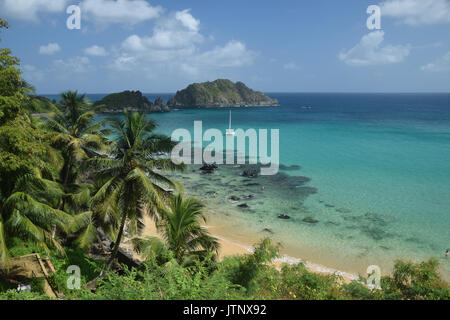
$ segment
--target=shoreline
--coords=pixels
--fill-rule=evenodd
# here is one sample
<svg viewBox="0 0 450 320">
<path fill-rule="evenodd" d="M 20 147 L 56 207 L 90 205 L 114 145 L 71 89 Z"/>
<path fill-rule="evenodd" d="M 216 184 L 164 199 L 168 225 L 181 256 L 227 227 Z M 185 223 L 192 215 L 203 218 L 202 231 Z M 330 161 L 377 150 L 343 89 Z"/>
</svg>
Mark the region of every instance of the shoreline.
<svg viewBox="0 0 450 320">
<path fill-rule="evenodd" d="M 257 243 L 266 237 L 273 239 L 272 237 L 255 234 L 248 234 L 247 237 L 242 235 L 234 235 L 228 232 L 226 226 L 219 227 L 214 223 L 209 223 L 205 226 L 211 234 L 219 240 L 221 247 L 219 253 L 219 259 L 229 256 L 253 253 L 253 245 Z M 304 263 L 305 266 L 310 272 L 329 275 L 337 275 L 342 277 L 345 283 L 360 279 L 358 275 L 350 272 L 339 270 L 311 261 L 298 257 L 294 257 L 284 253 L 282 248 L 280 251 L 280 257 L 275 259 L 272 261 L 279 270 L 284 263 L 294 265 L 300 263 Z"/>
<path fill-rule="evenodd" d="M 218 255 L 219 261 L 230 256 L 249 254 L 253 254 L 253 245 L 264 239 L 260 235 L 254 234 L 238 235 L 240 234 L 231 234 L 228 230 L 227 226 L 219 223 L 219 220 L 212 223 L 209 222 L 202 227 L 206 228 L 212 236 L 216 237 L 219 241 L 220 247 Z M 331 268 L 321 264 L 305 260 L 301 258 L 289 256 L 281 252 L 280 257 L 273 260 L 272 262 L 277 269 L 281 269 L 282 265 L 286 263 L 287 264 L 294 265 L 300 263 L 304 263 L 306 268 L 311 272 L 320 274 L 341 276 L 344 283 L 349 283 L 352 281 L 357 281 L 360 277 L 356 274 Z M 142 233 L 142 237 L 149 236 L 159 236 L 153 221 L 150 217 L 144 217 L 144 224 L 145 226 Z M 211 218 L 211 212 L 207 209 L 209 218 Z M 214 220 L 213 218 L 208 221 Z"/>
</svg>

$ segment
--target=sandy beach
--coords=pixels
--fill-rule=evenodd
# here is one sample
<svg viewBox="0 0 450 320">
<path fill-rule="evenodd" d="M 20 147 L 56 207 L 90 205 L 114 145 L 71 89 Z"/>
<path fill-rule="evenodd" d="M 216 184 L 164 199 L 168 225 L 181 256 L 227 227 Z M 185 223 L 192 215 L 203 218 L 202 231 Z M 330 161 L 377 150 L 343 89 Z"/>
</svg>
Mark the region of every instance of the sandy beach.
<svg viewBox="0 0 450 320">
<path fill-rule="evenodd" d="M 253 245 L 259 242 L 264 237 L 260 234 L 254 234 L 234 229 L 219 219 L 215 218 L 215 220 L 211 214 L 208 223 L 202 227 L 207 228 L 210 233 L 219 240 L 220 245 L 219 256 L 218 254 L 220 260 L 228 256 L 251 254 L 253 251 Z M 341 276 L 344 282 L 348 283 L 354 280 L 358 280 L 358 275 L 334 269 L 310 261 L 306 261 L 298 257 L 294 257 L 284 254 L 283 249 L 281 249 L 281 257 L 273 260 L 273 263 L 279 270 L 284 263 L 291 264 L 295 264 L 303 262 L 309 271 L 322 274 L 335 274 Z M 160 236 L 152 219 L 146 216 L 144 219 L 145 228 L 143 230 L 142 236 Z"/>
</svg>

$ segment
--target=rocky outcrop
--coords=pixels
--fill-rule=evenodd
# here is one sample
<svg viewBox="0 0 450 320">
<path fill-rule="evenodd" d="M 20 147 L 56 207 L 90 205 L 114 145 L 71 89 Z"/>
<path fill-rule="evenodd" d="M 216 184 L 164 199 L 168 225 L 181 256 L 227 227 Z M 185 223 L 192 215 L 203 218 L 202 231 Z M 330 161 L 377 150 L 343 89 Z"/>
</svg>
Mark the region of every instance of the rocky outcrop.
<svg viewBox="0 0 450 320">
<path fill-rule="evenodd" d="M 306 223 L 315 224 L 319 222 L 319 221 L 311 217 L 307 217 L 302 220 L 302 221 Z"/>
<path fill-rule="evenodd" d="M 168 106 L 164 102 L 161 98 L 156 99 L 154 104 L 139 91 L 123 91 L 123 92 L 111 94 L 96 102 L 92 105 L 97 108 L 99 112 L 108 113 L 120 113 L 125 110 L 130 111 L 136 111 L 150 113 L 154 113 L 169 112 L 170 110 Z"/>
<path fill-rule="evenodd" d="M 236 107 L 259 106 L 277 106 L 279 102 L 275 99 L 272 99 L 263 93 L 248 88 L 244 83 L 240 82 L 233 83 L 232 81 L 224 79 L 219 79 L 213 82 L 197 83 L 191 84 L 185 89 L 177 92 L 175 96 L 167 102 L 170 107 L 182 108 L 183 107 L 202 107 L 206 108 L 211 107 Z"/>
<path fill-rule="evenodd" d="M 170 112 L 170 110 L 168 106 L 163 100 L 160 96 L 159 98 L 156 99 L 152 107 L 151 108 L 151 112 L 156 112 L 154 113 L 161 112 Z"/>
</svg>

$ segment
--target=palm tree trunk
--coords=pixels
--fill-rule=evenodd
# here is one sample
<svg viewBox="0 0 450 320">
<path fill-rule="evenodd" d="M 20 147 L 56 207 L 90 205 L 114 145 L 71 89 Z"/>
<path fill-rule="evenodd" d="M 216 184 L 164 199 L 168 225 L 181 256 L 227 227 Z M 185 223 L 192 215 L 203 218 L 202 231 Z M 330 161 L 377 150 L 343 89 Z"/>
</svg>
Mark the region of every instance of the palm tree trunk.
<svg viewBox="0 0 450 320">
<path fill-rule="evenodd" d="M 103 274 L 108 271 L 109 271 L 112 265 L 115 258 L 116 258 L 121 241 L 127 216 L 128 215 L 124 214 L 122 219 L 120 229 L 110 258 L 106 267 L 103 273 Z"/>
<path fill-rule="evenodd" d="M 66 186 L 68 182 L 69 175 L 71 168 L 72 164 L 71 166 L 72 158 L 73 158 L 72 151 L 69 151 L 69 156 L 67 164 L 67 166 L 63 183 L 64 186 Z"/>
<path fill-rule="evenodd" d="M 67 163 L 67 167 L 66 167 L 64 179 L 63 184 L 64 188 L 66 186 L 68 182 L 69 174 L 71 170 L 72 164 L 71 166 L 72 158 L 73 158 L 72 151 L 69 151 L 69 157 Z M 63 195 L 62 202 L 60 200 L 58 203 L 58 208 L 59 210 L 63 210 L 65 205 L 65 198 Z"/>
</svg>

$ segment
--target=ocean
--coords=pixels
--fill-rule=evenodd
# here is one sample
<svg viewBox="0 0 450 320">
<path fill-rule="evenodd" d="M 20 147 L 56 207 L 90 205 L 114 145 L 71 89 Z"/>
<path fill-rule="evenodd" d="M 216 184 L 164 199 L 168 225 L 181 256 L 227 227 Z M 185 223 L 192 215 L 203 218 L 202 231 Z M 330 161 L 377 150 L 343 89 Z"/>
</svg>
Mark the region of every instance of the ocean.
<svg viewBox="0 0 450 320">
<path fill-rule="evenodd" d="M 224 132 L 228 125 L 229 110 L 233 110 L 233 129 L 280 129 L 280 163 L 284 167 L 277 176 L 248 179 L 241 176 L 242 168 L 234 166 L 220 167 L 213 176 L 205 176 L 191 170 L 183 175 L 173 174 L 174 178 L 180 179 L 192 195 L 203 198 L 214 213 L 225 217 L 220 221 L 229 221 L 233 230 L 252 233 L 262 237 L 268 235 L 283 244 L 285 253 L 342 270 L 363 274 L 369 265 L 379 265 L 384 273 L 390 272 L 396 259 L 419 261 L 433 257 L 440 261 L 442 275 L 450 280 L 450 259 L 445 259 L 445 251 L 450 245 L 450 94 L 381 94 L 293 93 L 268 93 L 279 100 L 280 107 L 266 107 L 176 110 L 170 113 L 148 115 L 159 122 L 158 132 L 170 135 L 177 127 L 193 131 L 193 122 L 203 120 L 203 129 L 216 128 Z M 171 95 L 155 95 L 146 95 L 152 100 L 159 96 L 167 100 Z M 231 194 L 241 199 L 232 203 L 226 201 Z M 99 100 L 104 95 L 87 95 L 93 100 Z M 280 214 L 288 215 L 292 219 L 278 219 Z M 237 207 L 245 202 L 247 208 Z"/>
</svg>

